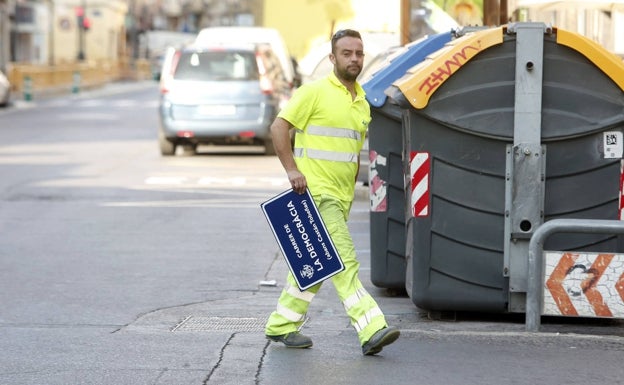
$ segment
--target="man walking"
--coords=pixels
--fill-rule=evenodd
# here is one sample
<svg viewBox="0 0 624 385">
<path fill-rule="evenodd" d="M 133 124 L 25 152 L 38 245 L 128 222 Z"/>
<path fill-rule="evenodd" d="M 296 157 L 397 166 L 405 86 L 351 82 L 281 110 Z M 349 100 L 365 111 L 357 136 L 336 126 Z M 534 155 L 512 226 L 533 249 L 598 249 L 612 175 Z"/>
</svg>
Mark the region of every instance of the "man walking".
<svg viewBox="0 0 624 385">
<path fill-rule="evenodd" d="M 358 276 L 359 268 L 352 239 L 347 226 L 347 221 L 354 195 L 354 191 L 359 165 L 359 155 L 371 117 L 364 91 L 356 80 L 362 69 L 364 57 L 363 44 L 359 32 L 348 29 L 335 32 L 331 42 L 332 51 L 329 57 L 334 66 L 333 72 L 323 79 L 304 85 L 297 90 L 288 104 L 279 114 L 270 128 L 276 152 L 294 191 L 301 194 L 309 189 L 345 267 L 343 271 L 332 277 L 333 283 L 360 341 L 363 355 L 373 355 L 379 353 L 383 347 L 395 341 L 401 335 L 398 329 L 387 325 L 384 315 L 373 298 L 364 288 Z M 312 346 L 312 340 L 299 332 L 311 301 L 320 288 L 321 283 L 301 292 L 290 272 L 275 311 L 270 315 L 265 331 L 267 338 L 293 348 L 307 348 Z M 295 147 L 291 149 L 289 129 L 296 128 Z"/>
</svg>

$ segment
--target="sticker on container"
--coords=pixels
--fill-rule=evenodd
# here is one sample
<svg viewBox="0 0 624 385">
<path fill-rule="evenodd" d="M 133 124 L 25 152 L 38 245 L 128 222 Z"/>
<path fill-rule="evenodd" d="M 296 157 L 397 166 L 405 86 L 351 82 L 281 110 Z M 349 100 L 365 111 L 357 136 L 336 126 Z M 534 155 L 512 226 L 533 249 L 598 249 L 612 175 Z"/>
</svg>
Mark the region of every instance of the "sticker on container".
<svg viewBox="0 0 624 385">
<path fill-rule="evenodd" d="M 386 158 L 375 151 L 371 149 L 369 152 L 369 179 L 371 212 L 387 212 L 387 182 L 381 178 L 377 169 L 378 165 L 386 166 L 387 162 Z"/>
<path fill-rule="evenodd" d="M 604 159 L 618 159 L 622 158 L 623 154 L 623 136 L 622 132 L 616 131 L 603 132 L 603 137 Z"/>
</svg>

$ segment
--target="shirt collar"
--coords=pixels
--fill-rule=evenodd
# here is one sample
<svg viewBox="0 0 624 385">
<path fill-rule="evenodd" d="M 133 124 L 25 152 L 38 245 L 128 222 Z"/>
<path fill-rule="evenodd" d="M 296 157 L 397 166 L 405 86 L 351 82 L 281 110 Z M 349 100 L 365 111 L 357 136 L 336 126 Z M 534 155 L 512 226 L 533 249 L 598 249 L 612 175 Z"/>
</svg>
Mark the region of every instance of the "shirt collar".
<svg viewBox="0 0 624 385">
<path fill-rule="evenodd" d="M 328 78 L 328 80 L 334 85 L 343 89 L 348 92 L 346 88 L 340 81 L 335 74 L 333 70 L 329 73 Z M 359 83 L 356 80 L 355 84 L 356 96 L 356 100 L 363 99 L 364 99 L 366 94 L 364 90 Z"/>
</svg>

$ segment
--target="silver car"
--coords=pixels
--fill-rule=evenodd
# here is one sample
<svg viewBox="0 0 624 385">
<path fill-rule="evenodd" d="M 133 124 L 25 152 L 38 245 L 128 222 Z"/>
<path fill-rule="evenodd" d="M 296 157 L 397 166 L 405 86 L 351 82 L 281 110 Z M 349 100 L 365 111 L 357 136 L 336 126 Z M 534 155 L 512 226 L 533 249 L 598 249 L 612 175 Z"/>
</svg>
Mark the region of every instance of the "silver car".
<svg viewBox="0 0 624 385">
<path fill-rule="evenodd" d="M 266 154 L 274 154 L 269 128 L 281 106 L 290 97 L 291 87 L 286 79 L 279 61 L 269 46 L 262 45 L 240 46 L 219 46 L 210 47 L 193 46 L 182 49 L 170 49 L 165 57 L 161 78 L 159 143 L 162 156 L 175 155 L 177 146 L 182 146 L 186 153 L 194 153 L 200 144 L 214 144 L 218 145 L 237 144 L 264 145 Z"/>
<path fill-rule="evenodd" d="M 8 104 L 10 100 L 10 90 L 11 86 L 7 78 L 1 70 L 0 73 L 0 106 L 4 106 Z"/>
</svg>

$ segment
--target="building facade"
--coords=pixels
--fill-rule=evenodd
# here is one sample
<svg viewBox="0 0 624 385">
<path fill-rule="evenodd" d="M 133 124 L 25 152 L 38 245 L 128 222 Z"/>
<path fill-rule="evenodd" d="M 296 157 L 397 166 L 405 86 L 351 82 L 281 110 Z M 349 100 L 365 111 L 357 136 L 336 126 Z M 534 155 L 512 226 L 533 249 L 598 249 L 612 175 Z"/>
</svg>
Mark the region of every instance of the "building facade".
<svg viewBox="0 0 624 385">
<path fill-rule="evenodd" d="M 274 27 L 282 33 L 291 52 L 299 58 L 305 54 L 315 40 L 325 39 L 338 27 L 351 26 L 361 29 L 370 27 L 378 31 L 392 32 L 398 29 L 399 0 L 389 0 L 381 11 L 376 0 L 126 0 L 0 0 L 0 69 L 4 70 L 10 62 L 49 65 L 85 60 L 118 60 L 143 57 L 145 51 L 140 48 L 141 36 L 146 31 L 158 30 L 194 33 L 205 27 L 236 25 Z M 528 19 L 546 21 L 586 35 L 617 53 L 624 51 L 622 13 L 586 10 L 578 11 L 556 8 L 538 16 L 534 9 L 529 10 Z M 508 8 L 511 12 L 528 0 L 508 0 Z M 78 13 L 80 9 L 88 23 L 88 31 L 81 26 Z M 430 0 L 417 0 L 410 3 L 421 4 Z"/>
<path fill-rule="evenodd" d="M 8 63 L 46 64 L 51 65 L 79 60 L 78 58 L 115 60 L 124 54 L 126 36 L 125 19 L 127 12 L 127 5 L 125 1 L 117 0 L 0 0 L 0 68 L 4 69 Z M 79 22 L 79 15 L 82 11 L 83 20 L 88 20 L 88 31 Z"/>
<path fill-rule="evenodd" d="M 262 25 L 263 0 L 0 0 L 0 69 L 4 71 L 9 63 L 20 63 L 53 65 L 84 60 L 118 60 L 122 58 L 137 57 L 139 37 L 144 31 L 157 30 L 195 32 L 204 27 L 218 25 Z"/>
</svg>

